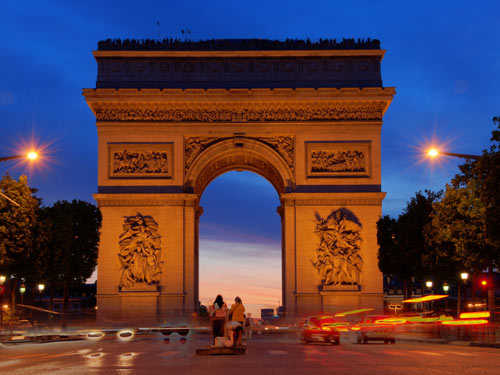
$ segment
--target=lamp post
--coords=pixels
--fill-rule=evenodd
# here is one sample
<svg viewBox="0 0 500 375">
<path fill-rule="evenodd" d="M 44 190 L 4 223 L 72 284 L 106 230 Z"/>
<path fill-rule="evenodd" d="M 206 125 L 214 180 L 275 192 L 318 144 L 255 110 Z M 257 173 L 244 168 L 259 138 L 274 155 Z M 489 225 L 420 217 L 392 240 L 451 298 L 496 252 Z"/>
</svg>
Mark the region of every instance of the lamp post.
<svg viewBox="0 0 500 375">
<path fill-rule="evenodd" d="M 445 152 L 437 150 L 436 148 L 432 148 L 427 151 L 427 155 L 433 158 L 434 158 L 440 155 L 450 156 L 455 157 L 472 160 L 477 160 L 482 156 L 478 155 L 467 154 L 457 153 Z"/>
<path fill-rule="evenodd" d="M 33 151 L 31 151 L 27 154 L 21 155 L 8 156 L 4 157 L 0 157 L 0 162 L 3 162 L 15 159 L 19 159 L 26 158 L 29 160 L 34 160 L 38 158 L 38 156 L 37 152 Z"/>
<path fill-rule="evenodd" d="M 466 272 L 463 272 L 459 274 L 462 281 L 458 283 L 457 294 L 457 317 L 461 316 L 460 315 L 461 309 L 461 284 L 463 283 L 466 287 L 467 280 L 469 276 L 470 275 Z M 465 304 L 466 296 L 466 288 L 465 286 L 464 298 L 464 302 Z"/>
<path fill-rule="evenodd" d="M 449 284 L 446 282 L 445 282 L 442 287 L 445 294 L 448 295 L 449 289 Z M 445 316 L 448 309 L 448 298 L 445 298 Z"/>
<path fill-rule="evenodd" d="M 4 284 L 6 280 L 6 276 L 2 275 L 0 275 L 0 291 L 1 299 L 0 322 L 0 328 L 3 328 L 3 309 L 4 311 L 3 301 L 5 290 Z"/>
<path fill-rule="evenodd" d="M 30 161 L 32 161 L 38 158 L 38 154 L 34 151 L 31 151 L 27 154 L 23 155 L 17 155 L 4 157 L 0 157 L 0 162 L 3 162 L 8 161 L 14 159 L 20 159 L 25 158 L 29 160 Z M 19 207 L 21 205 L 6 195 L 1 191 L 0 192 L 0 196 L 6 199 L 15 205 Z"/>
<path fill-rule="evenodd" d="M 19 291 L 21 295 L 21 304 L 24 304 L 24 294 L 26 291 L 26 287 L 24 283 L 20 285 Z"/>
<path fill-rule="evenodd" d="M 39 298 L 40 300 L 40 306 L 43 307 L 42 304 L 42 295 L 45 288 L 45 285 L 40 283 L 40 284 L 37 285 L 38 290 L 40 294 Z"/>
</svg>

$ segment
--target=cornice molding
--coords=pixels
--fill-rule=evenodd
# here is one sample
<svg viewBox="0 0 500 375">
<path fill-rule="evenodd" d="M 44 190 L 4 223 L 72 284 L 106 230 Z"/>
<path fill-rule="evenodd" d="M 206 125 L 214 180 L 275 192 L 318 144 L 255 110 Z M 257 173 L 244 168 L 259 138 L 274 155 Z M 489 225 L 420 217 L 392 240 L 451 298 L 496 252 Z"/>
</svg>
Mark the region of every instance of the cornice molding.
<svg viewBox="0 0 500 375">
<path fill-rule="evenodd" d="M 288 206 L 380 206 L 387 193 L 288 193 L 286 194 L 282 194 L 280 198 L 283 205 Z"/>
<path fill-rule="evenodd" d="M 170 122 L 242 122 L 325 121 L 353 120 L 357 121 L 374 120 L 381 120 L 394 95 L 394 88 L 341 88 L 326 88 L 324 89 L 210 89 L 188 89 L 184 90 L 170 89 L 118 89 L 84 89 L 83 94 L 96 117 L 97 121 L 123 121 Z"/>
<path fill-rule="evenodd" d="M 114 206 L 188 206 L 192 207 L 196 206 L 199 198 L 197 194 L 178 194 L 175 193 L 171 194 L 94 194 L 93 197 L 97 202 L 99 207 Z"/>
<path fill-rule="evenodd" d="M 123 88 L 119 89 L 109 88 L 83 88 L 83 94 L 88 102 L 99 101 L 120 101 L 126 99 L 137 101 L 163 101 L 167 100 L 180 101 L 195 101 L 221 99 L 232 100 L 244 98 L 251 100 L 281 100 L 285 99 L 318 100 L 330 100 L 334 99 L 355 100 L 391 100 L 396 92 L 395 87 L 367 87 L 363 88 L 280 88 L 270 89 L 266 88 L 244 89 L 235 88 L 231 89 L 163 89 L 145 88 L 141 89 Z"/>
</svg>

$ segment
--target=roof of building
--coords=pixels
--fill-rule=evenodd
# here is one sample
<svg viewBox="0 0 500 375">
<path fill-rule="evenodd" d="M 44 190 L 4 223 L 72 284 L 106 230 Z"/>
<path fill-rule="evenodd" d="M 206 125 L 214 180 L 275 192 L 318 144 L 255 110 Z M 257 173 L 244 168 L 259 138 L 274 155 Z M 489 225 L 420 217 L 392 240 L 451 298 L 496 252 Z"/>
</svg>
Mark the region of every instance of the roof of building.
<svg viewBox="0 0 500 375">
<path fill-rule="evenodd" d="M 213 39 L 196 41 L 168 38 L 163 40 L 147 39 L 143 40 L 135 39 L 108 39 L 98 42 L 98 51 L 129 51 L 133 50 L 142 51 L 244 51 L 267 50 L 348 50 L 371 49 L 380 49 L 380 41 L 376 39 L 364 39 L 344 38 L 338 41 L 335 39 L 320 39 L 316 41 L 293 39 L 287 39 L 283 41 L 266 39 Z"/>
</svg>

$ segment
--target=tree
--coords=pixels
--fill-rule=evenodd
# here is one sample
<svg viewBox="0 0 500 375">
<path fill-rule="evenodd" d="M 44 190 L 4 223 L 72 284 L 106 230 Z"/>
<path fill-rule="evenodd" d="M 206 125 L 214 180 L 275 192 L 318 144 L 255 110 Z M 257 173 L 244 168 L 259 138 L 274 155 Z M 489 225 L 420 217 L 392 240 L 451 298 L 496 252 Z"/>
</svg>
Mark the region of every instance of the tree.
<svg viewBox="0 0 500 375">
<path fill-rule="evenodd" d="M 32 274 L 36 271 L 29 262 L 28 259 L 35 257 L 38 246 L 37 238 L 38 234 L 38 220 L 37 215 L 40 204 L 40 200 L 34 196 L 35 190 L 28 186 L 26 176 L 20 176 L 18 182 L 7 174 L 0 180 L 0 190 L 8 197 L 18 204 L 19 206 L 3 197 L 0 197 L 0 270 L 10 276 L 11 301 L 11 305 L 14 310 L 15 306 L 15 299 L 17 286 L 20 281 L 28 275 Z"/>
<path fill-rule="evenodd" d="M 428 270 L 429 261 L 432 250 L 425 241 L 424 236 L 424 232 L 427 224 L 430 220 L 430 215 L 432 208 L 432 203 L 438 199 L 441 193 L 436 193 L 426 190 L 425 195 L 419 192 L 408 202 L 406 207 L 401 215 L 396 220 L 386 216 L 380 219 L 377 224 L 377 235 L 378 243 L 380 247 L 378 256 L 379 268 L 385 275 L 390 275 L 395 276 L 403 281 L 404 296 L 406 300 L 411 297 L 412 283 L 415 278 L 420 279 L 431 274 L 433 270 Z"/>
<path fill-rule="evenodd" d="M 44 208 L 40 214 L 50 227 L 50 238 L 48 242 L 49 251 L 45 260 L 47 267 L 46 277 L 51 287 L 62 287 L 64 300 L 63 305 L 63 327 L 66 326 L 66 320 L 69 298 L 69 291 L 72 286 L 83 284 L 91 275 L 96 267 L 98 251 L 99 235 L 102 219 L 101 213 L 97 207 L 89 203 L 75 199 L 71 203 L 66 201 L 57 201 L 53 206 Z"/>
<path fill-rule="evenodd" d="M 489 150 L 484 150 L 479 160 L 469 161 L 460 166 L 461 174 L 457 174 L 450 184 L 446 186 L 446 190 L 442 201 L 435 204 L 435 211 L 432 217 L 432 225 L 436 230 L 428 235 L 429 239 L 440 246 L 452 244 L 452 259 L 475 272 L 480 272 L 485 269 L 489 269 L 488 303 L 490 311 L 494 313 L 495 305 L 493 274 L 493 268 L 500 266 L 500 211 L 500 118 L 496 116 L 493 120 L 498 130 L 493 130 L 491 140 L 493 144 Z"/>
</svg>

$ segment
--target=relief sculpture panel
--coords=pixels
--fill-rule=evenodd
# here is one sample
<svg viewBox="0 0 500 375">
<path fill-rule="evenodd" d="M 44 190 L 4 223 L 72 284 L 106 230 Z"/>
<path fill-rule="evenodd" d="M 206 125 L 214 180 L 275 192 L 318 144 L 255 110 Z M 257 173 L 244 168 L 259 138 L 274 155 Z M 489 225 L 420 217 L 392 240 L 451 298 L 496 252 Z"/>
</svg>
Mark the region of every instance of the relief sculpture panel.
<svg viewBox="0 0 500 375">
<path fill-rule="evenodd" d="M 318 247 L 316 249 L 316 260 L 311 262 L 318 273 L 321 283 L 322 289 L 343 289 L 343 287 L 356 286 L 360 285 L 360 275 L 362 270 L 363 262 L 362 258 L 360 254 L 362 238 L 360 233 L 361 225 L 352 220 L 347 217 L 346 213 L 339 209 L 332 212 L 325 220 L 316 213 L 316 228 L 315 232 L 319 239 Z"/>
<path fill-rule="evenodd" d="M 154 219 L 150 216 L 144 216 L 139 213 L 135 216 L 125 217 L 125 221 L 123 225 L 123 231 L 119 237 L 119 250 L 118 257 L 121 265 L 119 287 L 123 289 L 142 286 L 147 287 L 152 285 L 159 284 L 162 271 L 163 263 L 161 260 L 161 238 L 158 232 L 158 225 Z"/>
<path fill-rule="evenodd" d="M 307 154 L 307 177 L 369 177 L 371 173 L 370 142 L 323 142 L 321 143 L 311 142 L 306 143 Z"/>
<path fill-rule="evenodd" d="M 109 172 L 110 178 L 172 178 L 172 161 L 173 155 L 172 148 L 172 144 L 166 143 L 161 144 L 112 144 L 109 148 L 109 157 L 110 161 Z"/>
</svg>

